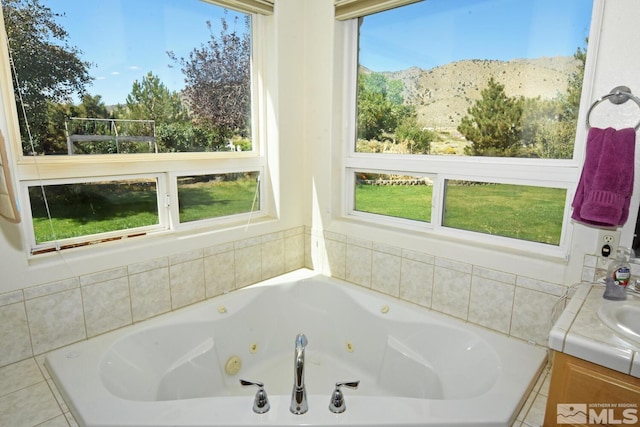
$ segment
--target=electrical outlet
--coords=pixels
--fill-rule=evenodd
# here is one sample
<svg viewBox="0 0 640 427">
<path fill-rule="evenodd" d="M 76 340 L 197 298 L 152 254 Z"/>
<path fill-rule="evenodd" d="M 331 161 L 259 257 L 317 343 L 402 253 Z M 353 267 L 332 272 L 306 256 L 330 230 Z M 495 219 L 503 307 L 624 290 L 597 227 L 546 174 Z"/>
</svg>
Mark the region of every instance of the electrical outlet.
<svg viewBox="0 0 640 427">
<path fill-rule="evenodd" d="M 597 244 L 596 255 L 600 257 L 603 263 L 606 263 L 609 258 L 615 258 L 619 244 L 620 234 L 620 230 L 613 230 L 601 229 L 598 233 L 598 240 Z"/>
</svg>

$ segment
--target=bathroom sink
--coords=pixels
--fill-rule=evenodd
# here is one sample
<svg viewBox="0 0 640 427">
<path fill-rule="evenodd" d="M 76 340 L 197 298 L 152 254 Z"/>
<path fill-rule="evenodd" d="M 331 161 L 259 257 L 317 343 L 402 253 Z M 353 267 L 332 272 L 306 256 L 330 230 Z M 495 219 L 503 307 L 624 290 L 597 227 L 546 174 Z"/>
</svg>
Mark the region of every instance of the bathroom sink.
<svg viewBox="0 0 640 427">
<path fill-rule="evenodd" d="M 601 305 L 597 311 L 598 316 L 603 323 L 617 333 L 636 343 L 640 344 L 640 299 L 634 298 L 630 300 L 618 302 L 608 302 Z"/>
</svg>

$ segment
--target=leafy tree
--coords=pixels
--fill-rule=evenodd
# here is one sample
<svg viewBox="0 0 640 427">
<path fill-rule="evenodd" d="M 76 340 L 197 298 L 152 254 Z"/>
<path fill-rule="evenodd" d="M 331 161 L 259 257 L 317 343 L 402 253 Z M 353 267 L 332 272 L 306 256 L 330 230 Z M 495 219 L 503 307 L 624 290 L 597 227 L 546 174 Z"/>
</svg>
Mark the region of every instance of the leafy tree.
<svg viewBox="0 0 640 427">
<path fill-rule="evenodd" d="M 109 113 L 100 95 L 92 96 L 88 94 L 84 94 L 79 105 L 74 105 L 70 103 L 59 103 L 49 102 L 46 115 L 46 130 L 40 136 L 45 145 L 52 148 L 54 152 L 67 152 L 67 137 L 65 127 L 65 122 L 69 132 L 76 133 L 98 133 L 94 130 L 89 130 L 85 131 L 77 129 L 74 123 L 68 121 L 69 117 L 94 118 L 109 118 Z M 104 151 L 95 151 L 95 147 L 89 144 L 85 144 L 76 147 L 79 151 L 89 153 L 102 152 Z"/>
<path fill-rule="evenodd" d="M 177 58 L 173 52 L 168 52 L 170 58 L 180 65 L 185 78 L 184 94 L 188 102 L 189 108 L 198 124 L 211 127 L 217 135 L 217 149 L 223 149 L 227 139 L 234 135 L 248 136 L 250 129 L 251 90 L 250 85 L 250 56 L 251 52 L 250 33 L 250 19 L 247 15 L 244 24 L 244 31 L 231 30 L 225 18 L 221 18 L 221 30 L 218 36 L 213 33 L 211 22 L 207 22 L 211 37 L 207 44 L 193 50 L 187 59 Z M 238 19 L 234 20 L 236 28 Z"/>
<path fill-rule="evenodd" d="M 93 96 L 89 94 L 84 94 L 81 98 L 81 103 L 77 106 L 71 106 L 71 117 L 94 118 L 110 118 L 110 115 L 101 95 L 97 95 Z"/>
<path fill-rule="evenodd" d="M 188 122 L 175 122 L 173 123 L 162 123 L 156 127 L 156 136 L 158 140 L 159 150 L 163 152 L 185 152 L 208 151 L 214 151 L 218 140 L 218 136 L 213 128 L 206 126 L 199 126 L 196 124 Z"/>
<path fill-rule="evenodd" d="M 548 130 L 548 132 L 540 134 L 540 157 L 562 159 L 569 159 L 573 157 L 575 134 L 578 123 L 578 116 L 584 76 L 586 57 L 586 50 L 579 47 L 575 52 L 574 57 L 578 62 L 578 69 L 569 77 L 568 87 L 566 95 L 559 98 L 559 103 L 557 119 L 555 126 Z"/>
<path fill-rule="evenodd" d="M 395 133 L 397 141 L 406 143 L 409 147 L 412 154 L 429 154 L 432 141 L 436 140 L 436 133 L 422 128 L 417 122 L 415 115 L 412 116 L 408 117 L 396 128 Z"/>
<path fill-rule="evenodd" d="M 586 48 L 584 49 L 578 47 L 573 58 L 577 60 L 579 65 L 576 71 L 570 76 L 568 86 L 566 98 L 564 100 L 560 120 L 566 122 L 577 121 L 584 77 L 586 58 Z"/>
<path fill-rule="evenodd" d="M 507 96 L 504 90 L 504 85 L 498 83 L 491 77 L 488 82 L 488 87 L 481 91 L 481 99 L 468 109 L 468 115 L 462 118 L 461 122 L 457 129 L 471 144 L 465 148 L 465 154 L 479 156 L 515 156 L 522 147 L 522 130 L 523 98 L 512 98 Z"/>
<path fill-rule="evenodd" d="M 523 124 L 525 122 L 524 141 L 532 146 L 531 155 L 536 157 L 558 159 L 569 159 L 573 156 L 575 137 L 576 132 L 586 57 L 586 50 L 578 48 L 574 56 L 578 63 L 577 69 L 569 78 L 567 91 L 559 95 L 554 99 L 546 101 L 536 100 L 531 100 L 526 103 L 523 116 Z"/>
<path fill-rule="evenodd" d="M 80 59 L 81 51 L 69 44 L 67 31 L 55 21 L 62 15 L 53 12 L 37 0 L 2 0 L 2 6 L 12 61 L 17 79 L 14 85 L 17 103 L 22 100 L 27 109 L 29 126 L 34 137 L 35 152 L 56 153 L 58 148 L 50 145 L 50 140 L 44 137 L 46 131 L 49 102 L 68 103 L 72 95 L 85 93 L 85 87 L 92 79 L 87 72 L 91 64 Z M 23 144 L 25 155 L 32 151 L 25 130 L 24 116 L 19 118 L 23 131 Z M 23 110 L 18 104 L 18 112 Z"/>
<path fill-rule="evenodd" d="M 395 126 L 395 120 L 393 120 L 393 110 L 392 105 L 385 96 L 384 94 L 375 92 L 368 92 L 364 90 L 360 90 L 358 96 L 358 109 L 357 132 L 359 138 L 370 140 L 373 139 L 378 140 L 382 139 L 383 132 L 391 132 Z"/>
<path fill-rule="evenodd" d="M 357 108 L 358 112 L 357 125 L 358 137 L 369 140 L 373 139 L 378 140 L 382 139 L 384 133 L 392 133 L 402 121 L 414 114 L 414 107 L 404 105 L 402 96 L 403 84 L 400 80 L 389 81 L 382 73 L 360 73 L 358 80 Z"/>
</svg>

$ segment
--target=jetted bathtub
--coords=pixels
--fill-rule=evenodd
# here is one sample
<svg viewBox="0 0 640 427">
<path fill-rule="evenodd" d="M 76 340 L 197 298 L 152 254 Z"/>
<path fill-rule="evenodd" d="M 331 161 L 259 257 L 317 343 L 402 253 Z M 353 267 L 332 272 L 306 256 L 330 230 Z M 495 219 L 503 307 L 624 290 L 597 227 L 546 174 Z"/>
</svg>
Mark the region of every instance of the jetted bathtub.
<svg viewBox="0 0 640 427">
<path fill-rule="evenodd" d="M 510 426 L 546 360 L 546 350 L 335 279 L 300 270 L 174 312 L 52 352 L 46 358 L 46 365 L 79 424 L 87 426 L 396 426 Z M 309 411 L 301 415 L 291 414 L 290 405 L 294 379 L 294 345 L 299 332 L 307 337 L 304 372 Z M 337 415 L 328 409 L 335 382 L 360 381 L 358 389 L 343 388 L 346 411 Z M 252 410 L 257 387 L 241 387 L 239 379 L 263 382 L 270 404 L 270 411 L 260 415 Z"/>
</svg>

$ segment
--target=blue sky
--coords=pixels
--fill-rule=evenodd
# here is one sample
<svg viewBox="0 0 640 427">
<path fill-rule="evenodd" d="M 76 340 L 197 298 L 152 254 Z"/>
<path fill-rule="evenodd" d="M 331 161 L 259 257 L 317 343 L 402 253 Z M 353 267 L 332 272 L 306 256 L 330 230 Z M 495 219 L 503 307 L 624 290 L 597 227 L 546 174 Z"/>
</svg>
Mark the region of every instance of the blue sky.
<svg viewBox="0 0 640 427">
<path fill-rule="evenodd" d="M 56 20 L 68 31 L 70 44 L 79 48 L 83 53 L 82 59 L 94 63 L 89 73 L 96 79 L 87 91 L 92 95 L 101 95 L 106 105 L 123 103 L 131 90 L 133 81 L 139 80 L 152 70 L 170 90 L 181 90 L 184 86 L 184 77 L 179 67 L 170 60 L 166 52 L 173 51 L 180 57 L 187 57 L 190 52 L 210 40 L 210 34 L 206 24 L 207 19 L 212 22 L 214 35 L 219 33 L 221 17 L 225 16 L 222 8 L 216 7 L 199 0 L 41 0 L 54 12 L 66 15 Z M 242 15 L 230 12 L 224 18 L 233 26 L 233 17 Z M 240 20 L 238 25 L 244 26 L 244 22 Z M 171 63 L 176 67 L 170 68 Z"/>
<path fill-rule="evenodd" d="M 427 0 L 415 4 L 366 17 L 361 28 L 360 63 L 375 71 L 394 71 L 416 66 L 425 69 L 464 59 L 494 59 L 503 60 L 574 54 L 578 46 L 582 47 L 589 30 L 592 0 Z M 166 53 L 169 49 L 185 57 L 195 48 L 208 41 L 210 37 L 206 24 L 207 19 L 214 25 L 214 34 L 218 35 L 223 9 L 198 0 L 41 0 L 54 11 L 65 14 L 57 20 L 69 33 L 71 45 L 77 46 L 83 53 L 83 59 L 94 64 L 90 71 L 95 80 L 88 90 L 92 95 L 100 95 L 107 105 L 124 102 L 134 80 L 140 79 L 151 70 L 171 91 L 184 88 L 184 79 L 179 66 L 169 67 L 172 63 Z M 231 24 L 238 14 L 230 11 L 225 20 Z"/>
<path fill-rule="evenodd" d="M 484 59 L 507 60 L 519 58 L 534 58 L 546 56 L 572 56 L 578 47 L 585 48 L 585 40 L 588 35 L 592 8 L 592 0 L 428 0 L 366 17 L 361 28 L 360 53 L 360 64 L 375 71 L 396 71 L 415 66 L 426 69 L 465 59 Z"/>
</svg>

